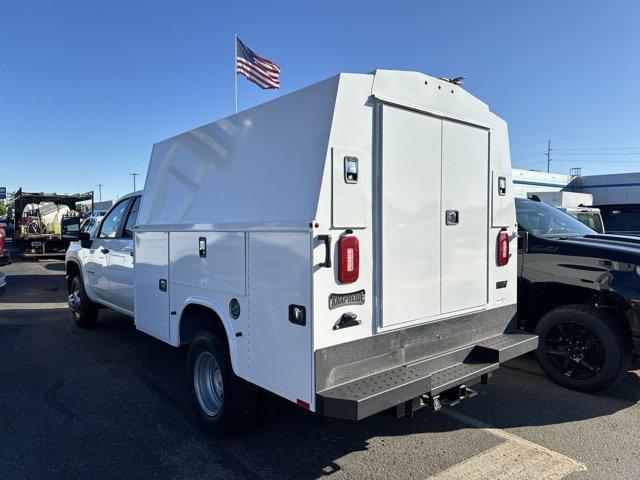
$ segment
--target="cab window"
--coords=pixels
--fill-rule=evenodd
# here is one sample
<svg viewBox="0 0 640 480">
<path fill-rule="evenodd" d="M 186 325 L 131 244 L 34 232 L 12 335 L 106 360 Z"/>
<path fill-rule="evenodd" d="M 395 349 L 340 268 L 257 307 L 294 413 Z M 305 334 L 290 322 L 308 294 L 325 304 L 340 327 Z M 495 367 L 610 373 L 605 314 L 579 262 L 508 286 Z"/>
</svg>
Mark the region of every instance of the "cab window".
<svg viewBox="0 0 640 480">
<path fill-rule="evenodd" d="M 118 235 L 118 229 L 123 217 L 126 212 L 129 202 L 128 198 L 115 206 L 102 222 L 100 232 L 97 238 L 116 238 Z"/>
<path fill-rule="evenodd" d="M 126 221 L 125 226 L 121 235 L 126 238 L 133 238 L 133 228 L 137 222 L 137 218 L 139 209 L 140 201 L 141 196 L 137 196 L 134 200 Z"/>
</svg>

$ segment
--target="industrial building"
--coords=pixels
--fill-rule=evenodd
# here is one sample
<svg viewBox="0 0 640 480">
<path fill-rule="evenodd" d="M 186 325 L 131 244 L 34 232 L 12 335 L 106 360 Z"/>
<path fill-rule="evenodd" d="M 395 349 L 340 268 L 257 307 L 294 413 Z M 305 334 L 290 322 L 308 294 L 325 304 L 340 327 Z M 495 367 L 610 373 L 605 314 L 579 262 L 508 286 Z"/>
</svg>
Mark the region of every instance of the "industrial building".
<svg viewBox="0 0 640 480">
<path fill-rule="evenodd" d="M 640 204 L 640 172 L 598 175 L 576 176 L 565 174 L 518 169 L 512 169 L 514 189 L 514 195 L 518 197 L 526 197 L 527 192 L 546 191 L 568 191 L 593 194 L 593 205 L 618 204 Z"/>
</svg>

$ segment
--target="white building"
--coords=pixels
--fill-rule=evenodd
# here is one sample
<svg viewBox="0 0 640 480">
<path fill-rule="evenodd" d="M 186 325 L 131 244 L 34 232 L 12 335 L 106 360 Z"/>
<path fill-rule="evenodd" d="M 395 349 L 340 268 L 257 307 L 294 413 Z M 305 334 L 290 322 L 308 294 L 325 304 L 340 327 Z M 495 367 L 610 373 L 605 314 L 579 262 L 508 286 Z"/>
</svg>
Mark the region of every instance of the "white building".
<svg viewBox="0 0 640 480">
<path fill-rule="evenodd" d="M 514 196 L 519 197 L 526 198 L 528 192 L 556 191 L 564 190 L 567 186 L 575 177 L 567 174 L 556 173 L 552 173 L 530 170 L 518 169 L 514 168 L 512 171 Z"/>
<path fill-rule="evenodd" d="M 575 177 L 571 175 L 558 173 L 550 173 L 531 170 L 517 169 L 513 168 L 512 172 L 514 188 L 514 195 L 518 197 L 526 197 L 528 192 L 555 191 L 568 191 L 592 194 L 594 205 L 615 204 L 627 204 L 640 203 L 640 172 L 583 176 Z"/>
</svg>

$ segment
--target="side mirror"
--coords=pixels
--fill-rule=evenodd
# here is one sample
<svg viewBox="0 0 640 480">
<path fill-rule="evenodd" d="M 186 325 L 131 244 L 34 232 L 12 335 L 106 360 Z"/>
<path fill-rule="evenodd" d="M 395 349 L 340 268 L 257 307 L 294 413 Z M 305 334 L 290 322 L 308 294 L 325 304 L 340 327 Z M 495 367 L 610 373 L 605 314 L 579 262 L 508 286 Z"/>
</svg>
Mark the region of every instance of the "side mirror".
<svg viewBox="0 0 640 480">
<path fill-rule="evenodd" d="M 92 242 L 90 234 L 87 232 L 80 232 L 79 235 L 80 243 L 82 248 L 91 248 Z"/>
<path fill-rule="evenodd" d="M 523 230 L 519 230 L 518 233 L 518 246 L 517 244 L 518 251 L 521 251 L 526 252 L 527 247 L 528 243 L 528 232 L 527 232 Z"/>
</svg>

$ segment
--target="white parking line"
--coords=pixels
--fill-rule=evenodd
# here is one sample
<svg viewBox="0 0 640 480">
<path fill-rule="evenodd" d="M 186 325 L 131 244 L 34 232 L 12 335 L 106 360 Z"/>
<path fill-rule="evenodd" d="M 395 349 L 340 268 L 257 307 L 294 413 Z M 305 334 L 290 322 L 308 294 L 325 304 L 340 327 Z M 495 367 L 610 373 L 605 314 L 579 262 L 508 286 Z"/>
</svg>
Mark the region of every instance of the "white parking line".
<svg viewBox="0 0 640 480">
<path fill-rule="evenodd" d="M 586 466 L 575 460 L 500 429 L 494 427 L 474 418 L 450 409 L 443 409 L 443 413 L 461 422 L 473 426 L 505 441 L 499 445 L 468 459 L 429 478 L 433 480 L 537 480 L 559 480 L 574 472 L 586 470 Z"/>
<path fill-rule="evenodd" d="M 44 309 L 68 309 L 68 302 L 62 302 L 23 302 L 21 303 L 0 303 L 0 311 L 5 310 L 21 310 Z"/>
</svg>

